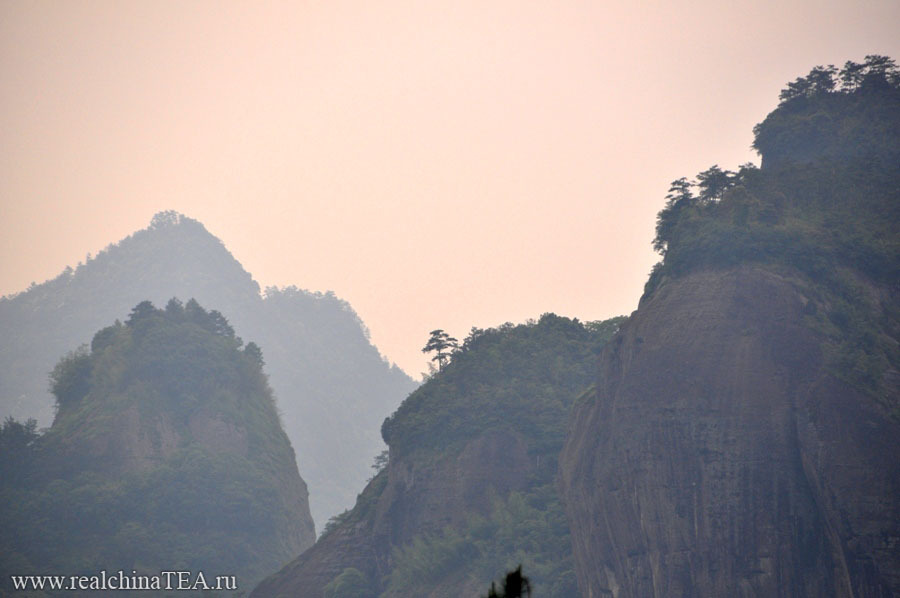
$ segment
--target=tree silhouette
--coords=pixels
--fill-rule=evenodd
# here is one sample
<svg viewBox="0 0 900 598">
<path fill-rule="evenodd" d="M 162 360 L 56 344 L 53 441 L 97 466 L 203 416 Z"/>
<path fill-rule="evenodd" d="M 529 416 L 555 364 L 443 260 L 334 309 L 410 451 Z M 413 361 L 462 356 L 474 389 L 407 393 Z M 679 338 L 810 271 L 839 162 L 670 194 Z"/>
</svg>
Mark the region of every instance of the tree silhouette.
<svg viewBox="0 0 900 598">
<path fill-rule="evenodd" d="M 521 564 L 517 569 L 507 574 L 499 594 L 493 581 L 492 583 L 487 598 L 521 598 L 525 596 L 531 597 L 531 587 L 529 579 L 522 575 Z"/>
<path fill-rule="evenodd" d="M 430 332 L 430 337 L 426 345 L 422 350 L 423 353 L 436 352 L 436 356 L 432 357 L 432 361 L 437 361 L 440 372 L 449 360 L 451 352 L 458 348 L 458 341 L 440 328 Z"/>
</svg>

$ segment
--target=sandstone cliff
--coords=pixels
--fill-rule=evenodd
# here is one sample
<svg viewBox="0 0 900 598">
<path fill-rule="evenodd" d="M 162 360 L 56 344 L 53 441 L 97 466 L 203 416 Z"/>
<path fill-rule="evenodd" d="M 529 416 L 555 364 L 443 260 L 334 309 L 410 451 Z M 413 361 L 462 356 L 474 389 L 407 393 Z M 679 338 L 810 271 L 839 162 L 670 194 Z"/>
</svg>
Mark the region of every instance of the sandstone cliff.
<svg viewBox="0 0 900 598">
<path fill-rule="evenodd" d="M 577 408 L 561 461 L 561 481 L 572 526 L 579 586 L 585 596 L 891 596 L 900 589 L 900 426 L 883 401 L 838 379 L 828 368 L 823 353 L 826 341 L 804 322 L 816 292 L 798 276 L 749 265 L 725 271 L 701 271 L 663 285 L 642 306 L 603 353 L 596 397 Z M 873 298 L 887 307 L 897 302 L 888 289 L 872 288 Z"/>
<path fill-rule="evenodd" d="M 311 548 L 277 574 L 258 586 L 251 595 L 268 597 L 323 596 L 325 587 L 349 567 L 362 571 L 371 586 L 372 595 L 403 596 L 386 590 L 392 566 L 392 551 L 421 535 L 440 532 L 447 526 L 458 526 L 474 515 L 489 515 L 493 496 L 507 496 L 512 490 L 524 488 L 533 469 L 533 460 L 528 458 L 525 443 L 519 434 L 510 433 L 497 435 L 490 434 L 469 441 L 459 454 L 440 459 L 434 463 L 418 463 L 412 459 L 399 458 L 371 482 L 361 496 L 361 503 L 371 503 L 350 513 L 332 532 L 326 534 Z M 460 595 L 460 584 L 466 584 L 466 574 L 460 579 L 454 578 L 427 590 L 423 587 L 419 595 L 450 598 Z"/>
<path fill-rule="evenodd" d="M 698 175 L 700 192 L 695 198 L 686 179 L 677 180 L 659 219 L 655 244 L 665 258 L 653 271 L 639 308 L 602 353 L 594 395 L 576 407 L 560 461 L 560 485 L 570 523 L 579 589 L 586 597 L 769 596 L 879 597 L 900 595 L 900 287 L 900 84 L 896 69 L 878 70 L 876 57 L 867 57 L 863 82 L 839 88 L 821 68 L 782 94 L 782 104 L 754 130 L 764 167 L 743 166 L 738 173 L 724 173 L 716 167 Z"/>
</svg>

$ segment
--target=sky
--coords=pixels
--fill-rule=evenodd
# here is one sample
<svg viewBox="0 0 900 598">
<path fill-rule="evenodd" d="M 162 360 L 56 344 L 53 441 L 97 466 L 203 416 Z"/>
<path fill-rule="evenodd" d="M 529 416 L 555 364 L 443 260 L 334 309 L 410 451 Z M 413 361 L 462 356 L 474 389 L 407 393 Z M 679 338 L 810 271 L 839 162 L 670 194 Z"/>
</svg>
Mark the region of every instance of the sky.
<svg viewBox="0 0 900 598">
<path fill-rule="evenodd" d="M 0 1 L 0 294 L 18 293 L 149 224 L 154 213 L 172 209 L 205 223 L 260 284 L 333 291 L 353 305 L 384 355 L 415 377 L 427 369 L 422 351 L 430 330 L 441 327 L 462 340 L 471 328 L 521 322 L 548 312 L 592 321 L 634 311 L 656 256 L 651 248 L 656 216 L 671 181 L 717 164 L 730 169 L 759 158 L 751 149 L 753 126 L 775 107 L 780 89 L 815 66 L 884 54 L 900 59 L 900 1 L 623 2 L 553 1 L 304 1 Z"/>
</svg>

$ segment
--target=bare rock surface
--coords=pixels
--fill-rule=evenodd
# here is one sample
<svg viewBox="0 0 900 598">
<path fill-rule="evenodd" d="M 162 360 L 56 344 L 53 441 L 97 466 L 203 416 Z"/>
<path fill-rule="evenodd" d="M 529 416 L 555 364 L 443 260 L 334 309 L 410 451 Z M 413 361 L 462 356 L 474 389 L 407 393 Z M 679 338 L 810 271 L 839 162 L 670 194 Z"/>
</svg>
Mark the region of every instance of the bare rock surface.
<svg viewBox="0 0 900 598">
<path fill-rule="evenodd" d="M 803 321 L 809 290 L 803 279 L 753 265 L 727 270 L 696 272 L 659 286 L 602 353 L 596 396 L 576 408 L 560 463 L 560 482 L 571 526 L 579 588 L 585 597 L 773 596 L 900 596 L 900 426 L 881 400 L 840 380 L 826 365 L 823 338 Z"/>
</svg>

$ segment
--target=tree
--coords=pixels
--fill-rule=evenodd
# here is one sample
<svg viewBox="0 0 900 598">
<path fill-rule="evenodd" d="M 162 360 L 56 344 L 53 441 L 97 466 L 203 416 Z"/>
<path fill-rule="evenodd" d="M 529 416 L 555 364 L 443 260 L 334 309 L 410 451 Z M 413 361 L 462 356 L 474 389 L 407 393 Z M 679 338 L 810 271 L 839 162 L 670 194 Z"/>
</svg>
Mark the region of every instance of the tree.
<svg viewBox="0 0 900 598">
<path fill-rule="evenodd" d="M 389 462 L 389 449 L 385 449 L 375 457 L 373 464 L 371 468 L 375 470 L 376 474 L 381 472 L 382 470 L 386 468 Z"/>
<path fill-rule="evenodd" d="M 148 300 L 144 300 L 139 303 L 132 309 L 128 319 L 126 321 L 126 325 L 132 326 L 139 322 L 146 320 L 157 314 L 157 311 L 152 302 Z"/>
<path fill-rule="evenodd" d="M 830 93 L 834 91 L 837 84 L 834 76 L 838 74 L 838 70 L 834 65 L 822 66 L 821 65 L 813 68 L 806 77 L 798 77 L 794 82 L 788 83 L 787 88 L 781 91 L 779 97 L 782 105 L 797 98 L 806 97 L 810 97 Z"/>
<path fill-rule="evenodd" d="M 264 361 L 262 351 L 258 345 L 255 342 L 251 341 L 244 348 L 243 353 L 248 356 L 254 359 L 255 362 L 262 366 L 264 365 Z"/>
<path fill-rule="evenodd" d="M 323 588 L 325 598 L 374 598 L 377 594 L 370 579 L 364 573 L 357 569 L 353 568 L 347 568 Z"/>
<path fill-rule="evenodd" d="M 847 61 L 839 73 L 842 89 L 846 91 L 854 91 L 861 85 L 865 72 L 865 66 L 861 64 L 851 61 Z"/>
<path fill-rule="evenodd" d="M 864 73 L 860 82 L 860 87 L 870 89 L 882 89 L 887 88 L 896 83 L 897 75 L 897 69 L 895 61 L 887 56 L 877 55 L 866 55 L 863 68 Z"/>
<path fill-rule="evenodd" d="M 438 362 L 438 370 L 441 371 L 450 358 L 450 353 L 458 348 L 458 341 L 440 328 L 430 332 L 430 337 L 426 345 L 422 350 L 423 353 L 437 352 L 431 360 Z"/>
<path fill-rule="evenodd" d="M 699 198 L 705 202 L 710 202 L 720 200 L 723 196 L 725 192 L 735 184 L 735 173 L 730 171 L 723 171 L 716 164 L 705 171 L 698 174 L 697 176 L 699 191 Z"/>
<path fill-rule="evenodd" d="M 90 390 L 91 384 L 92 359 L 87 345 L 83 345 L 74 351 L 70 352 L 58 362 L 50 374 L 50 390 L 56 398 L 56 406 L 60 407 L 76 403 L 86 396 Z"/>
<path fill-rule="evenodd" d="M 389 465 L 389 449 L 385 449 L 376 456 L 371 467 L 376 472 L 371 477 L 367 479 L 367 483 L 371 481 Z"/>
<path fill-rule="evenodd" d="M 659 213 L 657 217 L 656 234 L 653 243 L 653 249 L 664 255 L 678 219 L 680 211 L 696 200 L 692 191 L 694 184 L 685 177 L 681 177 L 671 183 L 666 199 L 666 205 Z"/>
<path fill-rule="evenodd" d="M 27 474 L 32 464 L 32 459 L 35 453 L 35 443 L 40 435 L 37 431 L 37 421 L 29 418 L 24 424 L 15 420 L 9 415 L 0 427 L 0 488 L 11 485 L 12 481 L 19 480 Z"/>
<path fill-rule="evenodd" d="M 819 66 L 814 67 L 807 76 L 810 86 L 810 94 L 815 95 L 834 92 L 836 85 L 835 76 L 838 72 L 837 68 L 833 65 L 828 65 L 827 67 Z"/>
<path fill-rule="evenodd" d="M 493 581 L 487 598 L 521 598 L 524 596 L 531 596 L 531 585 L 529 579 L 522 575 L 521 564 L 517 569 L 507 574 L 499 594 Z"/>
</svg>

